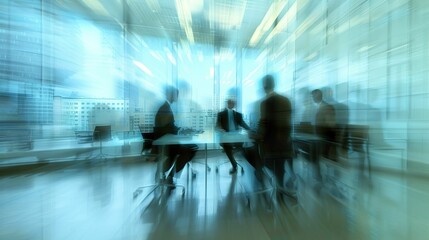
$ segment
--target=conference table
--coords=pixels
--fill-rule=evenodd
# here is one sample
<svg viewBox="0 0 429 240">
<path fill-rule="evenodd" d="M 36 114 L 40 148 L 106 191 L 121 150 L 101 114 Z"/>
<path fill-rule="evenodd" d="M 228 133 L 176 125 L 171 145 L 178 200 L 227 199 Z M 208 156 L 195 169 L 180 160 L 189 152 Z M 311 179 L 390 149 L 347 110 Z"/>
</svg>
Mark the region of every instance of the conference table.
<svg viewBox="0 0 429 240">
<path fill-rule="evenodd" d="M 197 134 L 181 135 L 167 134 L 154 141 L 152 145 L 160 146 L 162 155 L 166 155 L 166 146 L 178 144 L 190 144 L 203 145 L 205 156 L 204 158 L 206 167 L 205 170 L 205 198 L 207 201 L 207 191 L 208 159 L 208 144 L 235 143 L 239 142 L 244 143 L 249 143 L 253 142 L 246 131 L 232 132 L 210 131 L 203 133 Z M 312 134 L 298 133 L 293 133 L 292 137 L 295 146 L 299 151 L 307 156 L 309 160 L 317 163 L 318 162 L 320 137 Z"/>
<path fill-rule="evenodd" d="M 302 154 L 310 161 L 316 163 L 319 161 L 320 149 L 320 143 L 322 140 L 320 137 L 314 134 L 302 133 L 296 133 L 292 134 L 292 140 L 293 140 L 296 151 L 297 151 Z"/>
<path fill-rule="evenodd" d="M 208 166 L 207 160 L 208 160 L 208 144 L 233 143 L 241 142 L 244 143 L 253 141 L 249 137 L 246 131 L 229 132 L 215 131 L 208 131 L 199 134 L 177 135 L 171 134 L 167 134 L 159 138 L 153 142 L 153 144 L 161 147 L 161 153 L 165 155 L 165 147 L 169 145 L 184 144 L 189 144 L 204 145 L 205 159 L 205 165 Z M 206 166 L 205 171 L 205 197 L 207 200 L 207 175 L 208 169 Z"/>
</svg>

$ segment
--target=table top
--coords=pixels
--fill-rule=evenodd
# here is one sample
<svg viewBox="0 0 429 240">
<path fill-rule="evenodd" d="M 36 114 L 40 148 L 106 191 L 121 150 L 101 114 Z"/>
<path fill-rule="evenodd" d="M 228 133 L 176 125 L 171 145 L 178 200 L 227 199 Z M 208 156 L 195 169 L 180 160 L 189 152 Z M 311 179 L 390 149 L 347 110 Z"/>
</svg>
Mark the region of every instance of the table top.
<svg viewBox="0 0 429 240">
<path fill-rule="evenodd" d="M 223 143 L 247 142 L 253 141 L 247 136 L 249 135 L 245 132 L 220 132 L 217 131 L 213 132 L 205 132 L 201 134 L 189 135 L 181 135 L 167 134 L 158 139 L 153 142 L 153 145 L 160 145 L 183 144 L 200 144 Z"/>
<path fill-rule="evenodd" d="M 187 135 L 181 135 L 167 134 L 158 139 L 153 142 L 153 145 L 161 145 L 184 144 L 201 144 L 224 143 L 247 142 L 252 142 L 253 140 L 249 138 L 248 134 L 245 132 L 223 132 L 216 131 L 212 132 L 205 132 L 201 134 Z M 300 141 L 319 141 L 320 137 L 316 135 L 312 134 L 298 133 L 292 134 L 292 139 Z"/>
<path fill-rule="evenodd" d="M 292 139 L 294 140 L 303 141 L 318 141 L 322 139 L 318 136 L 314 134 L 300 133 L 296 133 L 292 135 Z"/>
</svg>

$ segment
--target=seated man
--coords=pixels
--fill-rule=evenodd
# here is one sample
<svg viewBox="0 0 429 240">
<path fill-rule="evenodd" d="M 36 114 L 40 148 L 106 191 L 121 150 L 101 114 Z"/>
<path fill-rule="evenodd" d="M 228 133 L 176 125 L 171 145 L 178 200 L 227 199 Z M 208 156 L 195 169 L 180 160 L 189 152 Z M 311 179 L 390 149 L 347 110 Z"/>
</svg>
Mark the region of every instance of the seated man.
<svg viewBox="0 0 429 240">
<path fill-rule="evenodd" d="M 234 110 L 235 105 L 235 101 L 232 99 L 227 99 L 227 107 L 222 111 L 218 113 L 217 118 L 216 128 L 221 131 L 226 132 L 233 132 L 238 130 L 240 126 L 247 130 L 250 130 L 249 126 L 243 121 L 242 114 Z M 237 163 L 233 155 L 233 147 L 242 147 L 243 143 L 220 143 L 224 150 L 232 165 L 232 169 L 230 170 L 230 174 L 236 173 L 237 169 Z"/>
<path fill-rule="evenodd" d="M 161 106 L 157 112 L 155 117 L 155 121 L 154 134 L 156 139 L 161 137 L 166 134 L 178 134 L 179 128 L 175 124 L 174 116 L 170 105 L 176 101 L 178 97 L 178 90 L 173 87 L 166 87 L 166 99 L 165 103 Z M 187 162 L 191 161 L 195 155 L 197 150 L 198 150 L 198 146 L 194 144 L 177 144 L 173 145 L 168 145 L 168 157 L 164 164 L 163 169 L 164 172 L 170 169 L 173 165 L 177 156 L 175 168 L 171 171 L 167 177 L 167 182 L 173 185 L 173 178 L 174 174 L 179 172 L 183 169 Z"/>
</svg>

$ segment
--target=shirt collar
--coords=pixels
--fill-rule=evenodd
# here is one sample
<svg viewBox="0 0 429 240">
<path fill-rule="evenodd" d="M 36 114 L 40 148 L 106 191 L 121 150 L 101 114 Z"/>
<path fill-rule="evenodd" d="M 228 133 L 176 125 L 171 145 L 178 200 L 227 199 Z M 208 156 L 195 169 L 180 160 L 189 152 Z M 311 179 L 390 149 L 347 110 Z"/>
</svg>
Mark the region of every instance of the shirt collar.
<svg viewBox="0 0 429 240">
<path fill-rule="evenodd" d="M 275 91 L 273 91 L 265 95 L 266 96 L 262 99 L 268 99 L 268 98 L 277 94 Z"/>
</svg>

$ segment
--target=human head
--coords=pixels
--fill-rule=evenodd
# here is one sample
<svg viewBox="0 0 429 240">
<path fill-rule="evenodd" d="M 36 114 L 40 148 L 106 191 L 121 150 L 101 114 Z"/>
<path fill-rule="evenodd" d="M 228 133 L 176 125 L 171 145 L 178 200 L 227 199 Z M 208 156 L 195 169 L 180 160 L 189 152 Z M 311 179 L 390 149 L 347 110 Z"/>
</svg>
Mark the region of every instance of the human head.
<svg viewBox="0 0 429 240">
<path fill-rule="evenodd" d="M 235 103 L 236 104 L 234 99 L 230 98 L 231 99 L 227 99 L 227 108 L 229 109 L 233 109 L 235 107 Z"/>
<path fill-rule="evenodd" d="M 262 80 L 263 88 L 266 94 L 270 93 L 274 91 L 275 85 L 274 77 L 271 75 L 265 75 Z"/>
<path fill-rule="evenodd" d="M 320 89 L 316 89 L 311 92 L 313 99 L 314 102 L 316 103 L 320 103 L 322 101 L 323 97 L 322 91 Z"/>
<path fill-rule="evenodd" d="M 170 103 L 176 102 L 174 101 L 177 101 L 179 92 L 178 89 L 172 86 L 168 86 L 165 88 L 165 92 L 166 98 Z"/>
</svg>

